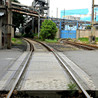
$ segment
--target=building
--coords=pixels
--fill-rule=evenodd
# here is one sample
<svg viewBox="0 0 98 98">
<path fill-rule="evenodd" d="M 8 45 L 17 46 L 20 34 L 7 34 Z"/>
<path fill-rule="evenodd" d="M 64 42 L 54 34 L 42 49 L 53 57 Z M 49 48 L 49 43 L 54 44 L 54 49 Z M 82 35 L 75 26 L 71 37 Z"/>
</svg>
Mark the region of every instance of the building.
<svg viewBox="0 0 98 98">
<path fill-rule="evenodd" d="M 65 23 L 62 22 L 61 24 L 60 37 L 63 38 L 76 38 L 77 32 L 77 30 L 83 30 L 85 28 L 87 28 L 85 27 L 89 24 L 85 22 L 87 21 L 88 23 L 88 20 L 90 24 L 91 19 L 91 15 L 89 9 L 74 9 L 72 10 L 62 10 L 61 13 L 61 18 L 64 19 L 69 19 L 65 21 Z M 79 22 L 80 21 L 82 22 Z"/>
<path fill-rule="evenodd" d="M 91 11 L 90 10 L 86 8 L 87 9 L 80 9 L 66 10 L 64 11 L 63 9 L 61 12 L 61 18 L 71 19 L 75 18 L 75 20 L 79 19 L 85 21 L 91 21 Z M 98 14 L 98 8 L 95 8 L 94 12 L 95 14 L 95 21 L 98 21 L 98 17 L 97 12 Z"/>
</svg>

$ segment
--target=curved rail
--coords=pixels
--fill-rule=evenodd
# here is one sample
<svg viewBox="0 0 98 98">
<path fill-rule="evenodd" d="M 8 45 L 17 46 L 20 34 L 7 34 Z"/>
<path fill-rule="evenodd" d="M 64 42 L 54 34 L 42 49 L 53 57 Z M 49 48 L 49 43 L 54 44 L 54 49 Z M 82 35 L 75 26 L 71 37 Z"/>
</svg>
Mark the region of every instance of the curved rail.
<svg viewBox="0 0 98 98">
<path fill-rule="evenodd" d="M 79 82 L 73 73 L 71 71 L 66 65 L 63 60 L 63 61 L 61 56 L 59 56 L 59 54 L 56 52 L 57 51 L 50 47 L 50 46 L 48 46 L 47 44 L 40 42 L 39 43 L 46 47 L 49 51 L 53 52 L 54 55 L 55 55 L 55 56 L 59 61 L 65 67 L 65 69 L 67 69 L 67 71 L 69 72 L 70 75 L 74 80 L 78 86 L 87 98 L 91 98 L 90 95 L 86 91 Z M 6 98 L 10 98 L 17 84 L 18 84 L 18 82 L 20 79 L 26 67 L 28 62 L 28 63 L 32 54 L 32 52 L 34 49 L 31 49 L 31 50 L 28 56 L 28 58 L 26 59 L 26 61 L 22 69 L 21 69 L 21 72 L 19 74 L 15 82 L 14 82 L 13 86 L 6 97 Z M 26 38 L 25 40 L 28 41 L 30 43 Z M 33 45 L 31 44 L 31 45 Z M 38 42 L 38 41 L 37 41 Z M 31 46 L 32 47 L 32 46 Z"/>
<path fill-rule="evenodd" d="M 91 50 L 93 50 L 98 49 L 98 46 L 90 45 L 85 44 L 81 43 L 73 42 L 65 40 L 64 39 L 64 43 L 70 44 L 76 46 L 76 47 L 80 47 L 84 49 Z"/>
<path fill-rule="evenodd" d="M 82 86 L 79 82 L 75 76 L 71 71 L 66 65 L 62 59 L 61 55 L 60 57 L 59 54 L 56 52 L 57 51 L 46 44 L 41 42 L 38 43 L 40 43 L 46 47 L 49 48 L 47 49 L 53 52 L 53 53 L 60 62 L 67 70 L 76 83 L 81 90 L 87 98 L 92 98 Z M 37 42 L 38 42 L 38 41 L 37 40 Z"/>
<path fill-rule="evenodd" d="M 30 52 L 25 62 L 23 67 L 22 68 L 15 81 L 12 87 L 8 93 L 6 97 L 6 98 L 10 98 L 13 93 L 15 88 L 19 81 L 27 65 L 29 61 L 31 56 L 34 49 L 32 47 L 33 47 L 32 44 L 28 43 L 30 44 L 30 49 L 31 47 L 30 51 Z"/>
</svg>

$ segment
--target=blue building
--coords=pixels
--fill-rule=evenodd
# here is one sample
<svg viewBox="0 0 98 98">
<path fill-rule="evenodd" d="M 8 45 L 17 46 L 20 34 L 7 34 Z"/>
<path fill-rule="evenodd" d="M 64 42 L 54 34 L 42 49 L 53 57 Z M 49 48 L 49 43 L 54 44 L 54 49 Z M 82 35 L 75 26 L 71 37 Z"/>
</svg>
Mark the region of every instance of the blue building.
<svg viewBox="0 0 98 98">
<path fill-rule="evenodd" d="M 66 11 L 62 10 L 61 13 L 61 18 L 65 18 L 65 19 L 69 17 L 67 16 L 71 16 L 80 18 L 80 20 L 87 21 L 91 21 L 91 13 L 89 9 L 74 9 L 72 10 L 64 10 Z M 97 12 L 98 14 L 98 7 L 97 9 L 96 7 L 94 12 L 96 12 L 96 16 L 95 14 L 96 18 L 96 21 L 98 21 L 98 17 Z"/>
<path fill-rule="evenodd" d="M 85 21 L 89 21 L 90 23 L 91 19 L 91 11 L 90 13 L 89 9 L 76 9 L 72 10 L 62 10 L 61 13 L 61 17 L 62 19 L 66 19 L 73 20 L 69 25 L 66 21 L 65 26 L 64 25 L 62 30 L 62 28 L 59 30 L 61 31 L 60 36 L 62 38 L 76 38 L 77 29 L 84 29 L 85 28 L 86 24 L 85 25 L 85 26 L 82 24 L 78 24 L 78 21 L 77 20 Z M 98 21 L 98 15 L 96 14 L 96 21 Z M 97 14 L 98 10 L 98 9 L 95 9 L 95 10 Z M 62 24 L 61 22 L 61 26 L 62 27 L 63 22 Z M 73 24 L 71 27 L 70 24 Z"/>
</svg>

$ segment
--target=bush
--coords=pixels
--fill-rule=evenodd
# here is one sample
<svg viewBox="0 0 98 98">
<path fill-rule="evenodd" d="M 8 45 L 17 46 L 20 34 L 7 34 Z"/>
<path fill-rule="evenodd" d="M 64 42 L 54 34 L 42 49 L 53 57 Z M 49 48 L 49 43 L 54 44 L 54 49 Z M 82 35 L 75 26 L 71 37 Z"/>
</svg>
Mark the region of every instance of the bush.
<svg viewBox="0 0 98 98">
<path fill-rule="evenodd" d="M 56 25 L 53 21 L 49 20 L 45 20 L 42 24 L 41 28 L 40 37 L 42 40 L 49 39 L 54 39 L 56 35 L 57 30 Z"/>
</svg>

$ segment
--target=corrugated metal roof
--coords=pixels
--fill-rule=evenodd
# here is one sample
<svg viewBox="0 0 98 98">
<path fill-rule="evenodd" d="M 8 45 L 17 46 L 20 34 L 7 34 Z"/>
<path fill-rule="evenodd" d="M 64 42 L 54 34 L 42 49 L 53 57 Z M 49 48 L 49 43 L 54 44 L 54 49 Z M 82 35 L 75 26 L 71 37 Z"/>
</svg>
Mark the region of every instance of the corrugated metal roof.
<svg viewBox="0 0 98 98">
<path fill-rule="evenodd" d="M 4 12 L 0 12 L 0 16 L 3 16 L 4 14 Z"/>
</svg>

